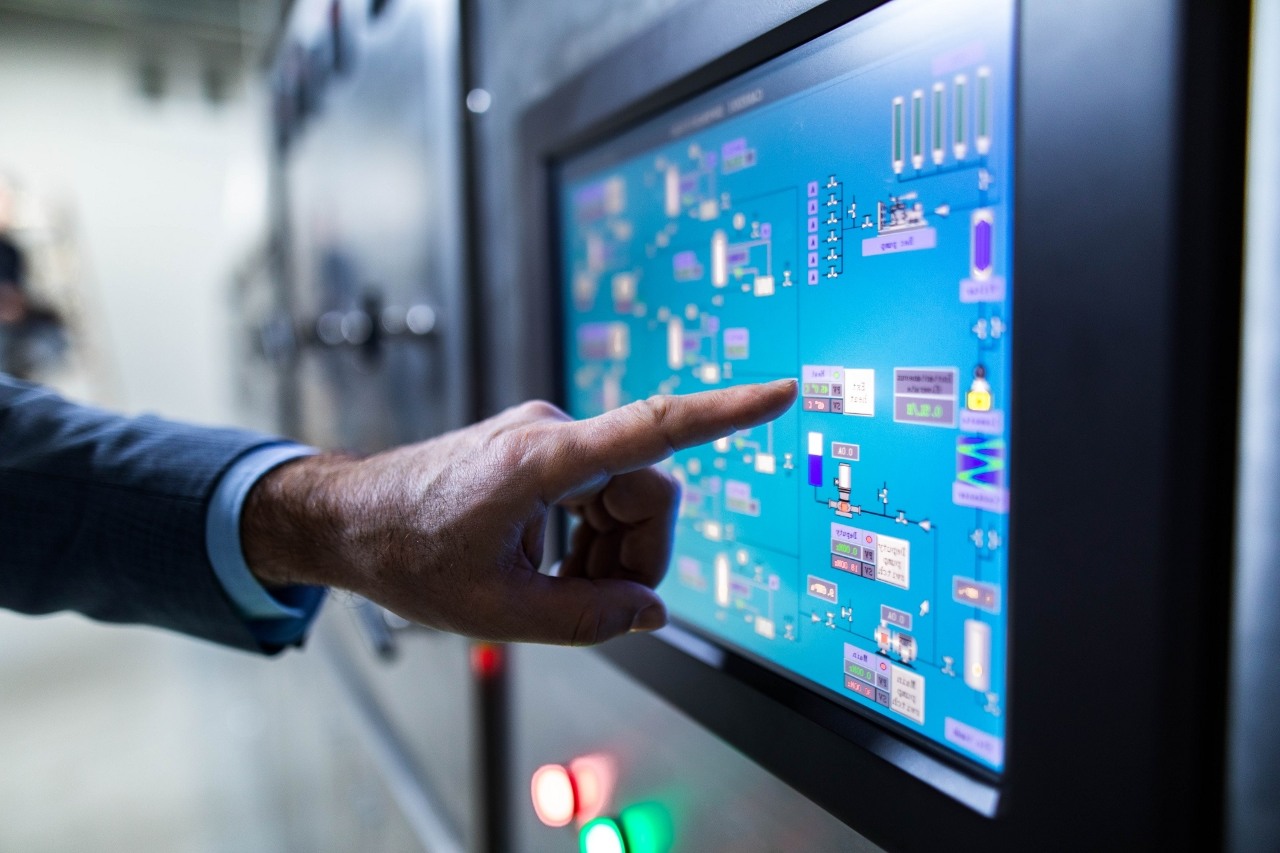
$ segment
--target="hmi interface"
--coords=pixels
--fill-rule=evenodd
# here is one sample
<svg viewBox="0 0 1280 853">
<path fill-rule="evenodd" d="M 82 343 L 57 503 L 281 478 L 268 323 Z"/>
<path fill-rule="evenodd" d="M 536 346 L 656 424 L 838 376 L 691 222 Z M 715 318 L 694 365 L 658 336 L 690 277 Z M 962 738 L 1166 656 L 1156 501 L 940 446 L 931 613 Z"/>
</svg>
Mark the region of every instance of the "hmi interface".
<svg viewBox="0 0 1280 853">
<path fill-rule="evenodd" d="M 672 566 L 661 591 L 677 619 L 808 686 L 890 721 L 987 769 L 1003 769 L 1006 694 L 1011 296 L 1013 4 L 899 0 L 558 164 L 555 175 L 567 404 L 583 418 L 658 393 L 681 394 L 738 383 L 793 377 L 801 384 L 797 406 L 774 422 L 677 455 L 668 464 L 684 486 Z"/>
</svg>

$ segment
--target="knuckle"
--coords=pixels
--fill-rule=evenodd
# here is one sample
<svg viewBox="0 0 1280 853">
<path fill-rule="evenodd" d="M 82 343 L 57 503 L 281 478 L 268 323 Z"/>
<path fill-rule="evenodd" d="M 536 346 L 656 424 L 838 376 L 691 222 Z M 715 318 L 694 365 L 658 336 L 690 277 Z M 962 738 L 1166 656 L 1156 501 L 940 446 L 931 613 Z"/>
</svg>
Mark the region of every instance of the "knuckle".
<svg viewBox="0 0 1280 853">
<path fill-rule="evenodd" d="M 496 430 L 510 428 L 510 425 L 525 419 L 524 414 L 526 403 L 510 405 L 486 420 L 485 422 L 494 426 Z"/>
<path fill-rule="evenodd" d="M 557 406 L 545 400 L 531 400 L 520 405 L 517 410 L 524 416 L 533 420 L 548 420 L 561 421 L 568 420 L 566 413 Z"/>
<path fill-rule="evenodd" d="M 501 461 L 510 468 L 526 470 L 536 477 L 538 472 L 560 470 L 571 464 L 575 451 L 573 437 L 569 431 L 562 428 L 559 423 L 530 423 L 505 433 L 497 439 Z"/>
<path fill-rule="evenodd" d="M 675 449 L 672 436 L 677 432 L 676 416 L 677 396 L 661 394 L 650 397 L 640 402 L 638 411 L 645 427 L 660 437 L 665 449 L 663 455 L 671 455 Z"/>
<path fill-rule="evenodd" d="M 644 400 L 641 408 L 644 413 L 652 422 L 653 426 L 660 428 L 667 424 L 671 417 L 674 398 L 670 395 L 655 395 Z"/>
<path fill-rule="evenodd" d="M 500 464 L 507 468 L 517 469 L 525 467 L 531 460 L 536 450 L 536 441 L 532 431 L 525 429 L 517 429 L 504 433 L 496 438 L 494 442 Z"/>
</svg>

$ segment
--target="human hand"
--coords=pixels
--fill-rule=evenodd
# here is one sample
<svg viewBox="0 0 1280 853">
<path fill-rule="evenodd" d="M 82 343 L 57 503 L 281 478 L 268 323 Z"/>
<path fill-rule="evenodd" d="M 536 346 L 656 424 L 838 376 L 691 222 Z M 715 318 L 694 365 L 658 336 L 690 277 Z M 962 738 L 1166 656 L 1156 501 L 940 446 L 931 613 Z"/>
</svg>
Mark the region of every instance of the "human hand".
<svg viewBox="0 0 1280 853">
<path fill-rule="evenodd" d="M 265 585 L 320 584 L 353 591 L 412 621 L 481 639 L 583 645 L 597 643 L 633 630 L 653 630 L 666 624 L 666 609 L 654 591 L 669 563 L 679 489 L 673 478 L 653 465 L 676 452 L 776 418 L 795 401 L 795 380 L 640 401 L 589 420 L 574 421 L 550 403 L 529 402 L 467 428 L 365 458 L 326 454 L 289 463 L 263 477 L 250 493 L 242 517 L 242 545 L 250 568 Z M 580 518 L 557 577 L 540 573 L 548 512 L 559 504 Z"/>
</svg>

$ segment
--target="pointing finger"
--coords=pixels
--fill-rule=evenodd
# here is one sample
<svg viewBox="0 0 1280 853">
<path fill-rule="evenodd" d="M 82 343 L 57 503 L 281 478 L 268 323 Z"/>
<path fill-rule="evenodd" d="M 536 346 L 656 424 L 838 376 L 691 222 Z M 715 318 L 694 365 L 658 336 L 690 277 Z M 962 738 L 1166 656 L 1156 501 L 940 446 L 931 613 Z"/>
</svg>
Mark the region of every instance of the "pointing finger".
<svg viewBox="0 0 1280 853">
<path fill-rule="evenodd" d="M 778 417 L 793 403 L 796 393 L 795 379 L 786 379 L 764 384 L 752 384 L 680 396 L 659 396 L 636 402 L 591 419 L 557 425 L 553 436 L 562 437 L 558 447 L 551 448 L 544 467 L 546 498 L 554 503 L 582 490 L 601 485 L 603 479 L 655 464 L 678 450 L 702 444 Z"/>
</svg>

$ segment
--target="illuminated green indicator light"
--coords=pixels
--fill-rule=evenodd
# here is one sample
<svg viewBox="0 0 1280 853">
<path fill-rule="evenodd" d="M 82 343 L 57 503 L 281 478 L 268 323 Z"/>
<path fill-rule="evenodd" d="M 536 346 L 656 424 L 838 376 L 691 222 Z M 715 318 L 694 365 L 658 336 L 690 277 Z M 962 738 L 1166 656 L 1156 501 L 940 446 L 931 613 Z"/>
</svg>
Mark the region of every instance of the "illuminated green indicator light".
<svg viewBox="0 0 1280 853">
<path fill-rule="evenodd" d="M 588 822 L 582 829 L 580 835 L 580 853 L 629 853 L 620 826 L 612 818 L 602 817 Z"/>
<path fill-rule="evenodd" d="M 625 837 L 627 853 L 669 853 L 674 845 L 674 828 L 671 816 L 667 809 L 658 802 L 637 803 L 623 810 L 620 816 L 620 821 Z"/>
<path fill-rule="evenodd" d="M 842 542 L 837 542 L 834 546 L 836 552 L 853 556 L 855 555 L 855 547 L 849 544 Z"/>
</svg>

